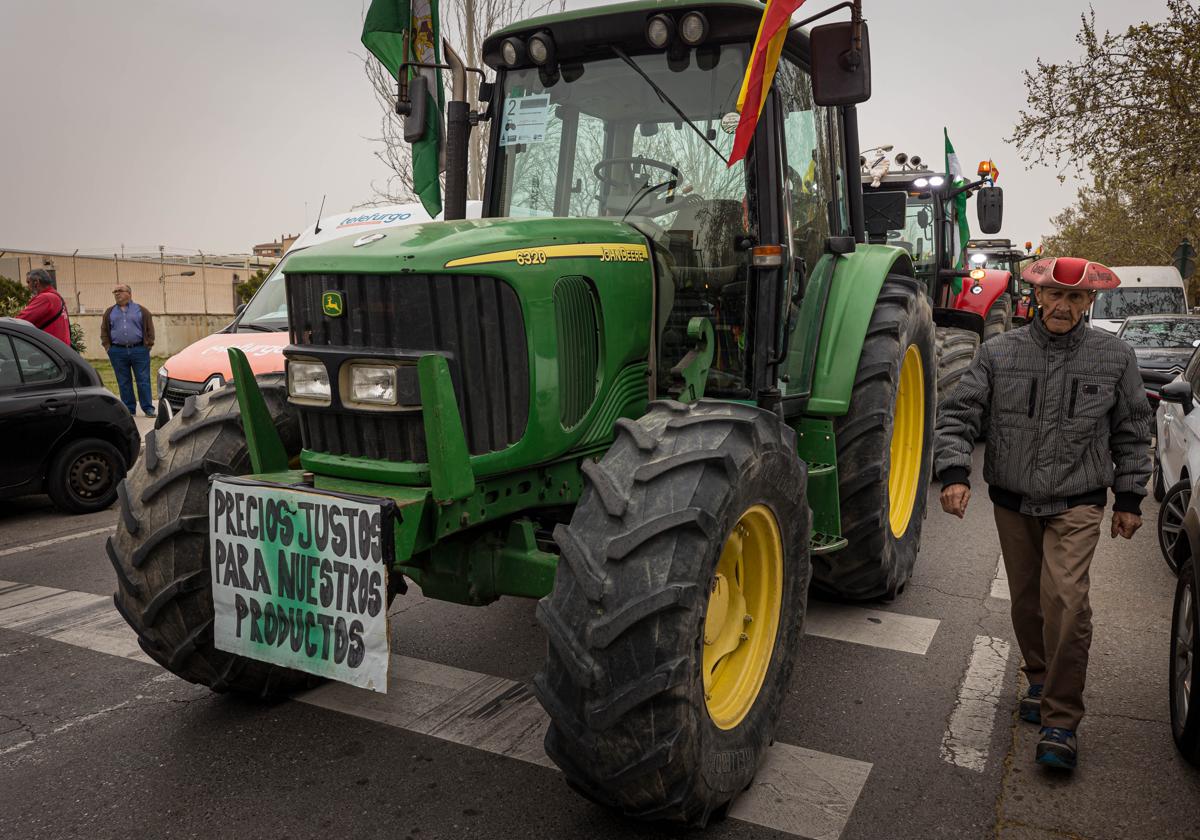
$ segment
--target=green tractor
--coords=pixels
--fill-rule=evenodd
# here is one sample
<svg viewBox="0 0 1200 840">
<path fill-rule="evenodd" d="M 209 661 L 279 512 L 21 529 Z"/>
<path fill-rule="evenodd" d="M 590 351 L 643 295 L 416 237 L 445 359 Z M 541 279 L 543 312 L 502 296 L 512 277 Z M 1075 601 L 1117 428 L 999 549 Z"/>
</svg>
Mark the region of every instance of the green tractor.
<svg viewBox="0 0 1200 840">
<path fill-rule="evenodd" d="M 964 263 L 966 246 L 955 247 L 960 212 L 954 196 L 977 194 L 978 221 L 985 232 L 998 231 L 1002 217 L 1002 190 L 993 184 L 991 170 L 980 169 L 980 180 L 954 186 L 947 175 L 930 170 L 920 157 L 897 153 L 893 159 L 888 157 L 892 145 L 871 148 L 859 159 L 864 194 L 865 224 L 869 242 L 903 247 L 913 259 L 916 276 L 924 283 L 931 300 L 936 331 L 937 385 L 939 400 L 949 395 L 969 366 L 981 342 L 1011 327 L 1013 299 L 1010 292 L 1016 282 L 1005 266 Z"/>
<path fill-rule="evenodd" d="M 847 600 L 895 597 L 912 575 L 925 513 L 936 392 L 934 328 L 928 296 L 905 249 L 866 242 L 859 182 L 856 104 L 869 97 L 869 47 L 857 3 L 851 21 L 791 29 L 746 159 L 730 165 L 738 94 L 764 7 L 753 0 L 641 0 L 523 21 L 487 38 L 481 52 L 496 75 L 474 112 L 460 99 L 447 104 L 446 221 L 348 237 L 292 256 L 286 278 L 290 332 L 285 379 L 256 379 L 235 349 L 233 386 L 196 397 L 146 441 L 145 455 L 120 489 L 120 525 L 107 546 L 119 581 L 115 602 L 149 656 L 182 678 L 220 690 L 271 697 L 326 677 L 386 692 L 388 662 L 387 604 L 414 583 L 429 598 L 480 606 L 507 595 L 534 599 L 549 651 L 533 686 L 550 719 L 544 748 L 582 795 L 636 817 L 703 826 L 748 786 L 773 737 L 802 634 L 810 585 Z M 476 124 L 490 136 L 482 219 L 465 219 L 465 138 Z M 409 136 L 427 127 L 409 85 Z M 458 91 L 466 68 L 450 57 Z"/>
</svg>

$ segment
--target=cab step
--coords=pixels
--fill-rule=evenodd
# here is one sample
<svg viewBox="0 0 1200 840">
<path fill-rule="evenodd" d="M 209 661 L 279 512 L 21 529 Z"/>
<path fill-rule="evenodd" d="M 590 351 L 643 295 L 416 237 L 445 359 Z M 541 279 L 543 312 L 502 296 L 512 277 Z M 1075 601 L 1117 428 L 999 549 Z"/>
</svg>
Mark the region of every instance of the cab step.
<svg viewBox="0 0 1200 840">
<path fill-rule="evenodd" d="M 810 540 L 810 554 L 820 554 L 827 553 L 843 549 L 847 546 L 848 542 L 844 537 L 841 537 L 814 531 Z"/>
</svg>

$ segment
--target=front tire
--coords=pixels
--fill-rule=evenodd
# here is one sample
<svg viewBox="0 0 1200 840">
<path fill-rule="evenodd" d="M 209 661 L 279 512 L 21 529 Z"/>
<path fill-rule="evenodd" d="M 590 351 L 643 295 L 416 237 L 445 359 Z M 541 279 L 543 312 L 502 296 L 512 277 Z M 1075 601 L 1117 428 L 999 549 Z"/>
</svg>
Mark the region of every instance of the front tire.
<svg viewBox="0 0 1200 840">
<path fill-rule="evenodd" d="M 1010 296 L 1006 293 L 1000 296 L 991 306 L 986 317 L 983 340 L 987 341 L 1010 330 L 1012 326 L 1012 306 Z"/>
<path fill-rule="evenodd" d="M 957 385 L 973 360 L 980 343 L 980 336 L 972 331 L 946 327 L 936 327 L 935 340 L 937 367 L 937 397 L 939 405 L 947 398 Z"/>
<path fill-rule="evenodd" d="M 214 647 L 209 542 L 209 482 L 211 475 L 247 475 L 252 469 L 234 387 L 189 397 L 182 410 L 161 428 L 147 434 L 142 457 L 120 488 L 120 515 L 116 534 L 107 541 L 107 551 L 117 576 L 116 608 L 136 632 L 140 647 L 160 665 L 183 679 L 214 689 L 263 696 L 282 695 L 315 681 L 309 675 L 221 651 Z M 256 379 L 288 456 L 298 455 L 301 445 L 298 417 L 287 402 L 283 375 L 267 375 Z"/>
<path fill-rule="evenodd" d="M 1197 655 L 1197 648 L 1200 643 L 1200 605 L 1196 583 L 1195 559 L 1189 559 L 1182 567 L 1177 584 L 1172 617 L 1172 629 L 1170 650 L 1171 664 L 1169 678 L 1172 733 L 1178 749 L 1189 762 L 1200 767 L 1200 705 L 1197 701 L 1196 689 L 1200 684 L 1200 659 Z"/>
<path fill-rule="evenodd" d="M 111 443 L 97 438 L 87 438 L 71 442 L 53 458 L 47 474 L 46 491 L 58 509 L 73 514 L 91 513 L 108 508 L 117 497 L 117 489 L 128 468 L 125 458 Z"/>
<path fill-rule="evenodd" d="M 1164 495 L 1158 514 L 1157 533 L 1161 552 L 1173 574 L 1179 574 L 1180 561 L 1187 558 L 1188 540 L 1183 528 L 1184 519 L 1190 500 L 1190 482 L 1185 479 L 1174 484 Z"/>
<path fill-rule="evenodd" d="M 880 292 L 861 353 L 848 413 L 834 421 L 842 531 L 848 546 L 836 552 L 814 555 L 814 584 L 824 593 L 846 600 L 868 600 L 896 596 L 910 578 L 919 546 L 932 467 L 932 439 L 935 417 L 935 343 L 931 309 L 921 285 L 909 278 L 890 276 Z"/>
<path fill-rule="evenodd" d="M 553 591 L 538 604 L 537 616 L 550 641 L 546 666 L 534 679 L 535 692 L 552 719 L 544 747 L 573 787 L 592 800 L 639 818 L 702 826 L 748 786 L 771 741 L 789 682 L 806 609 L 811 518 L 806 499 L 806 469 L 796 455 L 795 434 L 773 414 L 754 407 L 703 400 L 691 407 L 675 402 L 656 402 L 640 421 L 619 420 L 617 440 L 598 463 L 584 463 L 585 489 L 570 523 L 554 532 L 562 553 Z"/>
</svg>

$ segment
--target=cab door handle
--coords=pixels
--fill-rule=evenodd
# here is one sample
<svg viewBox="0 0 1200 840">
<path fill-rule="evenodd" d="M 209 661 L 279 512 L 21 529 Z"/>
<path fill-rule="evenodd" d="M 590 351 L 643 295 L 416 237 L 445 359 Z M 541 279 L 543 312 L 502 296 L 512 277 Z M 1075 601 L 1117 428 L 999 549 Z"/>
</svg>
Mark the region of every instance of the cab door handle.
<svg viewBox="0 0 1200 840">
<path fill-rule="evenodd" d="M 47 412 L 55 412 L 59 408 L 67 404 L 66 401 L 56 398 L 50 398 L 43 401 L 41 405 Z"/>
</svg>

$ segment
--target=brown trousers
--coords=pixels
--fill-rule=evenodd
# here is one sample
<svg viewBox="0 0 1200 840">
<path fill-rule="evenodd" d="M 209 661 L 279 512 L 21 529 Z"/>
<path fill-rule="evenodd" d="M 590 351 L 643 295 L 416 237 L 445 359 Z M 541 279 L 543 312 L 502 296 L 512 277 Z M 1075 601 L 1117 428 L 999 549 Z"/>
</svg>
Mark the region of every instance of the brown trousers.
<svg viewBox="0 0 1200 840">
<path fill-rule="evenodd" d="M 1024 660 L 1023 670 L 1031 684 L 1044 683 L 1041 706 L 1042 726 L 1076 730 L 1084 712 L 1083 696 L 1092 630 L 1089 598 L 1089 568 L 1099 537 L 1104 507 L 1085 505 L 1073 507 L 1054 517 L 1032 517 L 997 506 L 993 507 L 1011 595 L 1011 614 L 1015 632 Z"/>
</svg>

